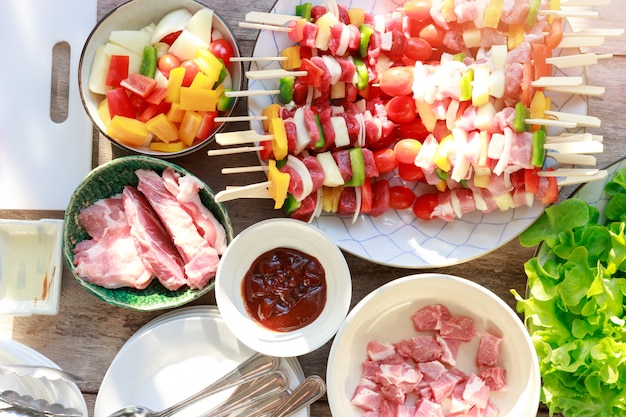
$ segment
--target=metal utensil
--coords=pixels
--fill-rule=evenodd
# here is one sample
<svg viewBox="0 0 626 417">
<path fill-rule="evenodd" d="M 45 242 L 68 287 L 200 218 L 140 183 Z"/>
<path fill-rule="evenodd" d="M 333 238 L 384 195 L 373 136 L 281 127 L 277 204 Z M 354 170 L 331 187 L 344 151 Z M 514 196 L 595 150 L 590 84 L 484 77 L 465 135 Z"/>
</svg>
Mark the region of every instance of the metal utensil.
<svg viewBox="0 0 626 417">
<path fill-rule="evenodd" d="M 283 371 L 279 370 L 267 376 L 254 380 L 254 384 L 234 396 L 230 397 L 227 401 L 202 416 L 203 417 L 223 417 L 231 415 L 232 413 L 240 410 L 280 396 L 285 393 L 288 387 L 288 377 Z"/>
<path fill-rule="evenodd" d="M 17 364 L 0 364 L 0 374 L 5 375 L 30 376 L 36 378 L 44 378 L 50 380 L 58 380 L 60 379 L 72 383 L 76 383 L 82 381 L 82 378 L 66 371 L 46 366 Z"/>
<path fill-rule="evenodd" d="M 159 412 L 153 411 L 144 406 L 138 405 L 130 405 L 113 413 L 108 417 L 168 417 L 178 412 L 192 404 L 213 394 L 226 389 L 252 380 L 276 371 L 279 366 L 279 359 L 265 355 L 259 354 L 255 354 L 242 363 L 236 368 L 199 392 L 184 400 Z"/>
<path fill-rule="evenodd" d="M 82 412 L 73 408 L 67 408 L 60 404 L 56 403 L 50 404 L 47 400 L 41 399 L 36 399 L 29 395 L 23 395 L 11 390 L 7 390 L 0 393 L 0 401 L 1 401 L 13 406 L 15 409 L 53 416 L 62 417 L 78 417 L 83 416 Z"/>
<path fill-rule="evenodd" d="M 291 415 L 302 408 L 311 404 L 321 397 L 326 393 L 326 385 L 324 380 L 316 374 L 308 377 L 299 385 L 294 389 L 292 393 L 276 406 L 276 408 L 269 413 L 269 417 L 286 417 Z"/>
</svg>

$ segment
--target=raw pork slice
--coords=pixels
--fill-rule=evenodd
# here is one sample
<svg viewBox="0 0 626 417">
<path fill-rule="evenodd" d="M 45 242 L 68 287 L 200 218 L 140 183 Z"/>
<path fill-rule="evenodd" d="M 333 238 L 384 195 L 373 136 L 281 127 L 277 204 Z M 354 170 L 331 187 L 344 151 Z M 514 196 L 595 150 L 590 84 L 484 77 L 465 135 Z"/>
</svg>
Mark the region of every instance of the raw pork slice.
<svg viewBox="0 0 626 417">
<path fill-rule="evenodd" d="M 201 201 L 199 191 L 203 188 L 203 184 L 195 177 L 190 175 L 181 176 L 171 168 L 167 168 L 161 173 L 167 189 L 173 194 L 183 207 L 189 214 L 195 224 L 200 230 L 204 239 L 208 242 L 211 247 L 215 248 L 220 255 L 224 253 L 227 245 L 226 233 L 224 227 L 216 218 L 213 214 Z"/>
<path fill-rule="evenodd" d="M 139 255 L 148 268 L 152 269 L 155 275 L 164 287 L 170 290 L 176 290 L 187 283 L 184 270 L 184 263 L 175 246 L 165 228 L 144 195 L 135 188 L 127 185 L 123 192 L 122 199 L 125 215 L 131 227 L 130 232 L 135 241 Z"/>
<path fill-rule="evenodd" d="M 191 216 L 174 196 L 167 190 L 163 178 L 156 172 L 144 169 L 139 169 L 135 172 L 139 180 L 137 189 L 144 194 L 172 237 L 175 245 L 185 264 L 185 273 L 187 277 L 189 287 L 193 289 L 203 288 L 216 273 L 219 257 L 217 250 L 210 246 L 207 241 L 203 238 L 195 225 Z"/>
<path fill-rule="evenodd" d="M 113 288 L 130 287 L 142 290 L 148 286 L 153 276 L 152 271 L 144 265 L 137 251 L 134 240 L 130 234 L 130 229 L 123 211 L 121 194 L 113 197 L 100 200 L 82 210 L 79 214 L 79 222 L 92 237 L 77 243 L 74 249 L 74 262 L 77 275 L 89 282 L 107 288 Z"/>
</svg>

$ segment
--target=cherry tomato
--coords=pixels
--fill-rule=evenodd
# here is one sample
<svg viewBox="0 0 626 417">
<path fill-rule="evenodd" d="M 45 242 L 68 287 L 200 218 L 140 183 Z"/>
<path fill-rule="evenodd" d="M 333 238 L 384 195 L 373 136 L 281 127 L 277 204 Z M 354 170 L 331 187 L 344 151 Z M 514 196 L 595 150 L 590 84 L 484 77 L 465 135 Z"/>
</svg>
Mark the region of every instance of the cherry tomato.
<svg viewBox="0 0 626 417">
<path fill-rule="evenodd" d="M 193 80 L 199 71 L 198 65 L 192 60 L 186 60 L 179 65 L 185 68 L 185 74 L 183 80 L 182 85 L 187 87 L 190 86 Z"/>
<path fill-rule="evenodd" d="M 427 137 L 429 133 L 420 118 L 415 118 L 414 120 L 408 123 L 399 124 L 397 128 L 397 133 L 399 138 L 411 138 L 416 139 L 422 141 Z"/>
<path fill-rule="evenodd" d="M 393 149 L 387 148 L 378 150 L 373 153 L 376 166 L 380 174 L 392 171 L 398 167 L 398 161 L 395 156 Z"/>
<path fill-rule="evenodd" d="M 411 60 L 424 62 L 431 58 L 432 54 L 432 47 L 430 43 L 426 40 L 420 37 L 411 37 L 407 39 L 407 44 L 405 50 L 405 56 Z"/>
<path fill-rule="evenodd" d="M 410 96 L 397 96 L 392 98 L 387 102 L 386 107 L 387 115 L 390 120 L 396 123 L 408 123 L 414 120 L 417 114 L 415 100 Z"/>
<path fill-rule="evenodd" d="M 414 193 L 409 187 L 399 185 L 390 187 L 390 207 L 394 209 L 406 209 L 410 208 L 413 204 L 416 197 Z"/>
<path fill-rule="evenodd" d="M 165 77 L 169 79 L 169 74 L 171 70 L 175 68 L 180 66 L 181 62 L 175 55 L 169 53 L 165 53 L 158 61 L 158 68 Z"/>
<path fill-rule="evenodd" d="M 423 179 L 425 175 L 422 169 L 413 163 L 406 164 L 400 163 L 398 167 L 398 174 L 400 178 L 406 181 L 419 181 Z"/>
<path fill-rule="evenodd" d="M 399 163 L 410 164 L 414 163 L 415 159 L 419 152 L 421 148 L 421 144 L 418 140 L 414 139 L 401 139 L 396 143 L 394 147 L 394 151 L 395 157 Z"/>
<path fill-rule="evenodd" d="M 414 76 L 413 68 L 409 67 L 397 66 L 388 69 L 384 71 L 379 82 L 380 88 L 383 92 L 391 97 L 409 95 L 412 93 L 412 88 Z"/>
<path fill-rule="evenodd" d="M 443 40 L 446 30 L 435 24 L 432 23 L 425 26 L 421 29 L 419 33 L 419 37 L 428 42 L 431 47 L 436 48 L 443 46 Z"/>
<path fill-rule="evenodd" d="M 436 194 L 424 194 L 416 198 L 415 202 L 412 209 L 414 213 L 419 219 L 426 220 L 431 220 L 433 219 L 432 215 L 434 210 L 438 203 L 438 198 Z"/>
<path fill-rule="evenodd" d="M 208 50 L 215 56 L 223 61 L 226 66 L 230 65 L 230 60 L 234 55 L 234 49 L 232 45 L 225 39 L 216 39 L 210 43 Z"/>
<path fill-rule="evenodd" d="M 420 21 L 425 21 L 431 19 L 430 12 L 432 4 L 430 0 L 412 0 L 403 4 L 403 11 L 410 19 L 414 19 Z"/>
</svg>

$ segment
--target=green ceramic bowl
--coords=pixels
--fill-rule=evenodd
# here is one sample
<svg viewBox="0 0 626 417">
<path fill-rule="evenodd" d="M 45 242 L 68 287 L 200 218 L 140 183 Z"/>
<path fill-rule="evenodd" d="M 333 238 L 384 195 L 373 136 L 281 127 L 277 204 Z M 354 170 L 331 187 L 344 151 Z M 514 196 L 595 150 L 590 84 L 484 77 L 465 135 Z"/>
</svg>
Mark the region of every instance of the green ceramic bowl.
<svg viewBox="0 0 626 417">
<path fill-rule="evenodd" d="M 125 185 L 137 185 L 138 181 L 135 173 L 136 169 L 150 169 L 160 173 L 169 166 L 182 175 L 189 175 L 188 171 L 174 164 L 157 158 L 142 156 L 128 156 L 115 159 L 92 170 L 76 189 L 71 198 L 65 213 L 63 239 L 63 254 L 73 275 L 82 286 L 98 298 L 110 304 L 134 310 L 145 311 L 163 310 L 180 306 L 198 298 L 213 289 L 215 280 L 210 280 L 206 287 L 195 291 L 185 286 L 176 291 L 167 290 L 155 279 L 147 288 L 140 290 L 129 288 L 109 289 L 89 283 L 77 275 L 74 266 L 74 248 L 77 243 L 90 237 L 78 222 L 78 216 L 81 209 L 90 205 L 100 199 L 110 197 L 122 192 Z M 233 240 L 233 229 L 228 215 L 223 205 L 215 202 L 212 189 L 204 183 L 204 189 L 200 190 L 201 201 L 215 216 L 225 228 L 228 244 Z"/>
</svg>

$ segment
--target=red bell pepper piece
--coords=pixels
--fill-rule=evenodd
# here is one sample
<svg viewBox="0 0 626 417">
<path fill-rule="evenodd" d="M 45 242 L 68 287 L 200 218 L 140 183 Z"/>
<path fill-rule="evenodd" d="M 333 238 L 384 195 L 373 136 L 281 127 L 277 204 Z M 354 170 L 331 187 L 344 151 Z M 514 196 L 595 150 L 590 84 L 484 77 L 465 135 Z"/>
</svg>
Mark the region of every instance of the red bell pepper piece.
<svg viewBox="0 0 626 417">
<path fill-rule="evenodd" d="M 548 185 L 545 194 L 542 198 L 542 205 L 548 205 L 557 202 L 558 198 L 558 191 L 559 193 L 557 179 L 558 178 L 550 176 L 552 177 L 547 177 Z"/>
<path fill-rule="evenodd" d="M 135 109 L 131 100 L 125 89 L 121 87 L 117 87 L 107 92 L 107 100 L 110 116 L 112 118 L 117 115 L 122 116 L 129 118 L 135 119 L 136 117 Z"/>
<path fill-rule="evenodd" d="M 304 58 L 302 61 L 302 65 L 300 69 L 307 72 L 307 75 L 303 77 L 306 83 L 316 88 L 320 88 L 322 82 L 322 78 L 324 74 L 324 70 L 315 65 L 311 60 Z"/>
<path fill-rule="evenodd" d="M 200 125 L 196 134 L 196 138 L 202 141 L 203 140 L 207 139 L 215 127 L 216 124 L 214 119 L 218 116 L 218 111 L 208 111 L 203 113 L 202 118 Z"/>
<path fill-rule="evenodd" d="M 167 96 L 167 88 L 163 87 L 156 87 L 148 97 L 146 98 L 146 102 L 147 102 L 151 104 L 160 104 Z"/>
<path fill-rule="evenodd" d="M 539 168 L 535 168 L 531 169 L 524 169 L 524 177 L 525 191 L 531 193 L 535 195 L 538 193 L 539 189 L 539 175 L 538 177 Z"/>
<path fill-rule="evenodd" d="M 156 87 L 158 82 L 154 79 L 144 75 L 137 73 L 131 74 L 120 82 L 120 86 L 137 95 L 145 99 L 151 94 Z"/>
<path fill-rule="evenodd" d="M 128 78 L 129 69 L 129 65 L 130 57 L 126 55 L 111 55 L 110 60 L 109 67 L 107 72 L 105 84 L 112 87 L 118 87 L 123 79 Z"/>
<path fill-rule="evenodd" d="M 371 179 L 368 177 L 366 177 L 363 183 L 360 187 L 361 197 L 361 202 L 360 213 L 366 214 L 372 210 L 373 201 L 373 197 L 371 185 Z"/>
</svg>

